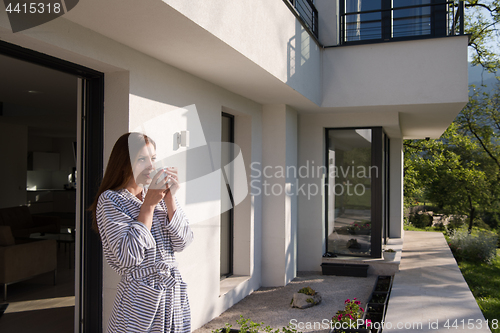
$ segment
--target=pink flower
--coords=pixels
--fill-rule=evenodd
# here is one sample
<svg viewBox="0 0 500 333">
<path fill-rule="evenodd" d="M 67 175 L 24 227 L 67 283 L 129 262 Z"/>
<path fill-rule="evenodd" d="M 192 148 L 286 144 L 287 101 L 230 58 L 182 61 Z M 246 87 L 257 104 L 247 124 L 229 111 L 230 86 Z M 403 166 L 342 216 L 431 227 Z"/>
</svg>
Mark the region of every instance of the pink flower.
<svg viewBox="0 0 500 333">
<path fill-rule="evenodd" d="M 344 302 L 347 303 L 351 302 L 350 301 L 350 299 L 348 299 Z"/>
<path fill-rule="evenodd" d="M 361 306 L 360 309 L 363 313 L 364 311 L 364 310 Z"/>
<path fill-rule="evenodd" d="M 350 315 L 352 314 L 348 314 L 348 315 L 350 319 L 355 319 Z"/>
</svg>

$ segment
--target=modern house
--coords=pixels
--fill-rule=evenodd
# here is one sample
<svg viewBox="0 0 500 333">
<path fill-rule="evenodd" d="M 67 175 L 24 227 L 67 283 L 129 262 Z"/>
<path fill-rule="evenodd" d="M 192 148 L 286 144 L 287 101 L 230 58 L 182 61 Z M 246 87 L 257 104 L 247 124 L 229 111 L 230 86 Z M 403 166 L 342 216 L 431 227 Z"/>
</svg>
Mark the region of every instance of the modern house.
<svg viewBox="0 0 500 333">
<path fill-rule="evenodd" d="M 467 102 L 467 36 L 463 34 L 461 1 L 429 0 L 203 0 L 84 0 L 63 2 L 66 13 L 46 23 L 13 33 L 7 13 L 0 4 L 0 77 L 0 90 L 40 82 L 37 92 L 14 98 L 14 93 L 0 94 L 3 105 L 0 115 L 1 151 L 20 159 L 19 165 L 2 166 L 2 175 L 11 175 L 0 208 L 29 204 L 27 186 L 36 191 L 38 178 L 31 175 L 29 187 L 25 172 L 11 173 L 27 165 L 26 152 L 41 147 L 42 138 L 68 127 L 74 132 L 76 179 L 76 235 L 75 332 L 104 332 L 120 277 L 107 265 L 102 256 L 99 237 L 90 230 L 90 207 L 114 142 L 124 132 L 139 130 L 151 135 L 174 162 L 186 182 L 177 197 L 192 222 L 195 241 L 177 257 L 180 271 L 188 285 L 193 330 L 201 326 L 262 286 L 285 286 L 301 271 L 320 271 L 325 254 L 380 259 L 383 246 L 389 239 L 403 237 L 403 138 L 439 138 Z M 58 111 L 46 116 L 37 111 L 37 103 L 47 109 Z M 190 133 L 188 142 L 177 141 L 183 130 Z M 49 92 L 69 92 L 50 99 Z M 71 121 L 57 123 L 71 113 Z M 32 97 L 40 99 L 26 106 Z"/>
</svg>

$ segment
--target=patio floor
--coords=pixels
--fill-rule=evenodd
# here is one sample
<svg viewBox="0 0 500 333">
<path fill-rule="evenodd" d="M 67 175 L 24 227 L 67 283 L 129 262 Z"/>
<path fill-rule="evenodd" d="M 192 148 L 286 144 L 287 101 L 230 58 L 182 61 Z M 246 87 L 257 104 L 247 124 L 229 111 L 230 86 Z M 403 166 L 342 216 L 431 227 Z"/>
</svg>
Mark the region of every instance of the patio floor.
<svg viewBox="0 0 500 333">
<path fill-rule="evenodd" d="M 395 274 L 391 295 L 384 324 L 385 332 L 421 332 L 490 332 L 483 316 L 457 265 L 442 233 L 405 231 L 403 250 L 401 256 L 400 271 Z M 235 322 L 241 314 L 246 318 L 250 318 L 255 322 L 262 322 L 274 328 L 280 328 L 287 325 L 293 319 L 305 323 L 322 322 L 323 319 L 330 319 L 338 309 L 343 308 L 343 301 L 347 298 L 357 297 L 365 305 L 375 282 L 375 275 L 370 275 L 366 278 L 344 277 L 302 273 L 287 286 L 278 288 L 262 288 L 250 295 L 204 326 L 194 331 L 194 333 L 208 333 L 217 328 L 222 328 L 226 322 L 231 323 L 234 328 L 238 327 Z M 323 301 L 320 305 L 303 310 L 289 308 L 289 303 L 293 293 L 307 285 L 323 294 Z M 329 332 L 325 329 L 319 329 L 312 327 L 297 330 L 301 332 Z"/>
<path fill-rule="evenodd" d="M 218 328 L 223 328 L 225 323 L 229 323 L 235 328 L 239 328 L 235 321 L 242 315 L 257 323 L 264 322 L 264 326 L 270 325 L 273 329 L 284 327 L 289 323 L 296 323 L 299 332 L 320 332 L 325 333 L 329 332 L 330 320 L 339 309 L 344 309 L 344 300 L 355 298 L 366 304 L 375 284 L 376 276 L 360 277 L 332 276 L 324 276 L 319 273 L 302 273 L 285 287 L 261 288 L 248 296 L 202 327 L 194 331 L 194 333 L 209 333 Z M 322 302 L 314 307 L 304 309 L 290 308 L 290 302 L 294 293 L 308 285 L 322 295 Z"/>
</svg>

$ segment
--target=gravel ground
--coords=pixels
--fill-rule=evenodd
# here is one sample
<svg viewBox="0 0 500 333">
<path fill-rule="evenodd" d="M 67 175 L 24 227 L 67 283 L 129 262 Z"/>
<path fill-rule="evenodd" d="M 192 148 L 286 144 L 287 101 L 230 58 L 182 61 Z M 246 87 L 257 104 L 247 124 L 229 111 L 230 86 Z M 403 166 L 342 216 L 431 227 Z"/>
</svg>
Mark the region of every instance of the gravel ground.
<svg viewBox="0 0 500 333">
<path fill-rule="evenodd" d="M 274 328 L 280 328 L 285 326 L 295 319 L 292 323 L 298 323 L 298 332 L 320 332 L 325 333 L 330 330 L 319 326 L 324 319 L 330 320 L 337 311 L 344 308 L 344 300 L 355 298 L 361 301 L 362 307 L 366 304 L 376 281 L 376 276 L 360 277 L 326 276 L 318 274 L 312 274 L 302 273 L 285 287 L 261 288 L 227 310 L 219 316 L 193 332 L 196 333 L 210 333 L 215 329 L 224 327 L 225 323 L 229 323 L 235 328 L 239 328 L 235 321 L 242 315 L 246 318 L 259 323 L 264 321 L 264 327 L 268 325 Z M 294 293 L 307 285 L 321 294 L 323 300 L 319 305 L 306 309 L 291 308 L 290 303 Z M 316 328 L 313 327 L 316 321 Z"/>
</svg>

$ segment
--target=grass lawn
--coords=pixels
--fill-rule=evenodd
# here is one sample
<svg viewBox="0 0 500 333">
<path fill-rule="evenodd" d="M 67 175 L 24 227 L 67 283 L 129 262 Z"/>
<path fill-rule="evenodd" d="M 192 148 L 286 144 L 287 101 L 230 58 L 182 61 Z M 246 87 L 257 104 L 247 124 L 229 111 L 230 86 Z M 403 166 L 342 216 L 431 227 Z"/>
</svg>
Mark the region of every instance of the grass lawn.
<svg viewBox="0 0 500 333">
<path fill-rule="evenodd" d="M 474 296 L 485 318 L 490 322 L 495 319 L 497 320 L 497 325 L 495 330 L 490 323 L 490 328 L 493 333 L 500 333 L 500 249 L 497 249 L 497 256 L 491 265 L 482 263 L 483 264 L 464 262 L 460 262 L 458 265 Z"/>
<path fill-rule="evenodd" d="M 431 226 L 424 228 L 419 228 L 412 225 L 405 225 L 404 228 L 404 230 L 413 231 L 424 231 L 435 232 L 439 232 L 443 233 L 443 230 L 440 230 L 436 228 Z"/>
</svg>

